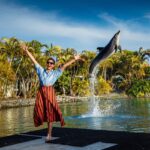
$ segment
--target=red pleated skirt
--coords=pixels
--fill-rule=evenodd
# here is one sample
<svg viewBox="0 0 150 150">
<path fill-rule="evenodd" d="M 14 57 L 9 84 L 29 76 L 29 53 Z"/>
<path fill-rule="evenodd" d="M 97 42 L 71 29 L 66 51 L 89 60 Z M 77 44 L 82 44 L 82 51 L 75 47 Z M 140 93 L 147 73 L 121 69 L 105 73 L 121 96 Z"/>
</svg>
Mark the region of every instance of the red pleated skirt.
<svg viewBox="0 0 150 150">
<path fill-rule="evenodd" d="M 56 100 L 56 97 L 54 88 L 51 86 L 41 86 L 36 96 L 36 100 L 34 110 L 34 124 L 36 127 L 42 125 L 44 121 L 45 122 L 55 122 L 60 121 L 61 126 L 63 126 L 65 125 L 64 120 L 62 116 L 62 113 Z"/>
</svg>

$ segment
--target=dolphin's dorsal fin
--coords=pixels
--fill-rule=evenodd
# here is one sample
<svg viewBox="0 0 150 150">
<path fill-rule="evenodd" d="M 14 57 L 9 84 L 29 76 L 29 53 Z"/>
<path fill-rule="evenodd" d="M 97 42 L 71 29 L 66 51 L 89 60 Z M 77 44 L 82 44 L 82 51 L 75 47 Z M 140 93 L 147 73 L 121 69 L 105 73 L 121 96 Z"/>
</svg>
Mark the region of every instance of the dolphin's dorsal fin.
<svg viewBox="0 0 150 150">
<path fill-rule="evenodd" d="M 98 52 L 100 53 L 104 48 L 105 47 L 97 47 Z"/>
<path fill-rule="evenodd" d="M 122 49 L 121 45 L 119 45 L 117 46 L 116 44 L 115 48 L 115 52 L 117 52 L 119 50 L 121 53 Z"/>
<path fill-rule="evenodd" d="M 120 44 L 118 47 L 118 49 L 121 53 L 122 52 L 122 48 Z"/>
</svg>

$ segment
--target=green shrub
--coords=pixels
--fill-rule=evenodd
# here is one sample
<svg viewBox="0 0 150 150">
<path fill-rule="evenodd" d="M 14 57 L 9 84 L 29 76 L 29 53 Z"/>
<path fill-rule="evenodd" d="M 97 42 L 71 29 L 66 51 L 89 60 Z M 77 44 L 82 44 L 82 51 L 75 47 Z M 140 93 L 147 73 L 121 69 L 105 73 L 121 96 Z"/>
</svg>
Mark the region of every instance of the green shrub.
<svg viewBox="0 0 150 150">
<path fill-rule="evenodd" d="M 147 96 L 145 95 L 150 93 L 150 80 L 142 79 L 144 80 L 133 80 L 129 89 L 126 91 L 127 95 L 137 97 L 142 97 Z"/>
</svg>

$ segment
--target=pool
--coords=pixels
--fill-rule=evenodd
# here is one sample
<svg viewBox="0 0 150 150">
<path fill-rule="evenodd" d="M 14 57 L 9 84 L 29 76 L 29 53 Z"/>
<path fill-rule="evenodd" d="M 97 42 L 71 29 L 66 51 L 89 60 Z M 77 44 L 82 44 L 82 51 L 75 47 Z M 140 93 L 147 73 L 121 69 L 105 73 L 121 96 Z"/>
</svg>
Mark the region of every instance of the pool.
<svg viewBox="0 0 150 150">
<path fill-rule="evenodd" d="M 121 131 L 138 132 L 142 132 L 149 133 L 150 131 L 150 99 L 134 99 L 126 100 L 122 99 L 108 100 L 99 100 L 101 99 L 97 100 L 97 106 L 98 110 L 96 114 L 97 115 L 93 115 L 91 111 L 91 102 L 76 102 L 60 104 L 61 109 L 66 123 L 66 127 L 75 128 L 97 129 L 104 130 Z M 8 109 L 0 110 L 0 137 L 4 136 L 28 131 L 41 129 L 46 127 L 46 124 L 40 127 L 36 128 L 34 127 L 33 122 L 33 106 L 29 106 L 31 107 L 12 108 Z M 59 123 L 55 123 L 54 126 L 59 126 Z"/>
</svg>

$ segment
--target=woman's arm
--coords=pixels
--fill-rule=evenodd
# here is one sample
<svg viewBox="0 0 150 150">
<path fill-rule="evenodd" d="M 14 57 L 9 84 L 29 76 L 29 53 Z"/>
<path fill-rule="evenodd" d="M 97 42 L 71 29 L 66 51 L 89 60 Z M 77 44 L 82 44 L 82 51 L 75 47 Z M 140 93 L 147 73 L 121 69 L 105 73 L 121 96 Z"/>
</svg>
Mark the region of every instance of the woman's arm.
<svg viewBox="0 0 150 150">
<path fill-rule="evenodd" d="M 81 55 L 77 55 L 73 57 L 75 58 L 71 60 L 65 64 L 61 67 L 59 68 L 63 71 L 69 66 L 73 63 L 78 60 L 82 60 L 80 56 Z"/>
<path fill-rule="evenodd" d="M 34 64 L 38 64 L 38 63 L 35 59 L 31 53 L 31 52 L 28 51 L 28 46 L 24 44 L 21 44 L 20 46 L 29 57 L 32 61 Z"/>
</svg>

